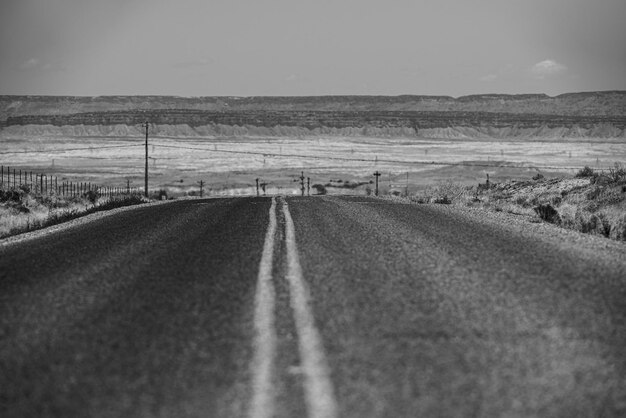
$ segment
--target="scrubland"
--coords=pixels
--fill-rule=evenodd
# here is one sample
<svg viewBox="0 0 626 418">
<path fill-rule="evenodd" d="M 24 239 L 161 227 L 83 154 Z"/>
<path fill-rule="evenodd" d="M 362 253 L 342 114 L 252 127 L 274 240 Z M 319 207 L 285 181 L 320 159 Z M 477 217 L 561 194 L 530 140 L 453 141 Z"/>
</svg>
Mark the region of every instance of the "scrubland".
<svg viewBox="0 0 626 418">
<path fill-rule="evenodd" d="M 310 179 L 310 194 L 374 194 L 373 172 L 380 171 L 379 188 L 381 195 L 407 195 L 415 202 L 442 202 L 508 212 L 548 221 L 565 227 L 624 240 L 623 224 L 626 212 L 623 189 L 622 168 L 612 166 L 615 161 L 626 161 L 626 149 L 621 138 L 603 139 L 464 140 L 458 139 L 347 137 L 318 136 L 291 138 L 279 137 L 217 137 L 191 138 L 151 137 L 149 151 L 150 188 L 170 197 L 198 195 L 203 180 L 203 195 L 248 195 L 256 193 L 256 180 L 265 185 L 268 194 L 300 194 L 300 173 Z M 41 172 L 76 181 L 86 181 L 114 187 L 143 185 L 144 156 L 143 139 L 132 137 L 15 137 L 5 133 L 3 139 L 6 150 L 15 153 L 5 165 Z M 40 196 L 18 190 L 16 195 L 4 195 L 0 204 L 0 237 L 23 229 L 27 230 L 99 207 L 104 203 L 100 197 L 94 205 L 88 198 L 65 199 Z M 575 177 L 579 167 L 590 166 L 590 175 Z M 547 205 L 559 214 L 551 217 Z M 490 175 L 489 187 L 484 183 Z"/>
<path fill-rule="evenodd" d="M 583 168 L 572 178 L 557 177 L 548 179 L 539 174 L 528 180 L 509 180 L 501 183 L 487 182 L 472 186 L 467 186 L 450 180 L 441 182 L 409 197 L 412 202 L 450 204 L 506 212 L 517 215 L 526 216 L 532 221 L 553 223 L 562 227 L 586 233 L 595 234 L 626 242 L 626 170 L 622 164 L 617 163 L 609 170 L 601 172 L 588 167 Z"/>
</svg>

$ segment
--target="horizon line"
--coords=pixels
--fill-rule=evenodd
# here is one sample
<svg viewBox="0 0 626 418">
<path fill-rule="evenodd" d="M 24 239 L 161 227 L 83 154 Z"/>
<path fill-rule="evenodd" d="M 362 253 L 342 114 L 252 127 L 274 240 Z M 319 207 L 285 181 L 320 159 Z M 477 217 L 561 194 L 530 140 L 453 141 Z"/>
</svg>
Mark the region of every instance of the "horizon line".
<svg viewBox="0 0 626 418">
<path fill-rule="evenodd" d="M 600 94 L 626 94 L 626 90 L 591 90 L 587 91 L 567 92 L 552 96 L 545 93 L 478 93 L 458 96 L 427 94 L 399 94 L 395 95 L 375 94 L 331 94 L 309 95 L 252 95 L 248 96 L 230 95 L 203 95 L 195 96 L 168 94 L 120 94 L 88 95 L 73 95 L 65 94 L 61 95 L 49 94 L 0 94 L 0 97 L 22 97 L 33 98 L 40 97 L 44 98 L 49 97 L 103 98 L 116 97 L 162 97 L 191 99 L 214 98 L 241 99 L 266 98 L 319 98 L 342 97 L 358 97 L 362 98 L 371 97 L 392 97 L 396 98 L 403 97 L 432 98 L 444 98 L 457 100 L 461 98 L 476 97 L 486 97 L 491 96 L 498 97 L 537 96 L 549 98 L 556 98 L 569 95 Z"/>
</svg>

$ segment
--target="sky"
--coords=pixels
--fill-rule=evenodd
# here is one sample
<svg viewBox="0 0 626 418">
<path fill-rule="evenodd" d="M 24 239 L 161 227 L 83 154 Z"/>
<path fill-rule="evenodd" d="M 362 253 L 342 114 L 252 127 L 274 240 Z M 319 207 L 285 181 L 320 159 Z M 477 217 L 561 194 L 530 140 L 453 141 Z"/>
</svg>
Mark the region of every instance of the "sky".
<svg viewBox="0 0 626 418">
<path fill-rule="evenodd" d="M 626 89 L 626 0 L 111 0 L 0 0 L 0 94 L 61 95 L 291 96 L 296 95 L 389 95 L 412 94 L 461 96 L 488 93 L 545 93 L 552 96 L 569 92 Z"/>
</svg>

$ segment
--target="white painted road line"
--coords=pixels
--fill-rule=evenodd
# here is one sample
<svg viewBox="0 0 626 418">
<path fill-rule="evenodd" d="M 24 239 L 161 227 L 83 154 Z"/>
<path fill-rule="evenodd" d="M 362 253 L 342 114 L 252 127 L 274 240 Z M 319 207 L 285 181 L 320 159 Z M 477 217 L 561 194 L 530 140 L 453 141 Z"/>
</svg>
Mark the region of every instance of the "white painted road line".
<svg viewBox="0 0 626 418">
<path fill-rule="evenodd" d="M 276 350 L 275 311 L 275 292 L 272 281 L 272 275 L 274 244 L 274 238 L 276 230 L 276 200 L 272 198 L 269 216 L 269 224 L 266 234 L 259 271 L 255 300 L 254 325 L 255 326 L 254 355 L 252 362 L 252 388 L 253 392 L 248 417 L 253 418 L 271 418 L 274 412 L 273 375 L 274 360 L 276 355 Z"/>
<path fill-rule="evenodd" d="M 293 310 L 298 337 L 300 358 L 304 375 L 304 390 L 309 418 L 333 418 L 337 416 L 337 407 L 330 375 L 330 370 L 326 360 L 321 338 L 315 326 L 314 319 L 310 306 L 310 298 L 308 290 L 303 278 L 296 245 L 294 224 L 288 209 L 287 201 L 283 200 L 283 212 L 285 220 L 285 229 L 288 267 L 287 272 L 287 277 L 289 284 L 291 306 Z"/>
</svg>

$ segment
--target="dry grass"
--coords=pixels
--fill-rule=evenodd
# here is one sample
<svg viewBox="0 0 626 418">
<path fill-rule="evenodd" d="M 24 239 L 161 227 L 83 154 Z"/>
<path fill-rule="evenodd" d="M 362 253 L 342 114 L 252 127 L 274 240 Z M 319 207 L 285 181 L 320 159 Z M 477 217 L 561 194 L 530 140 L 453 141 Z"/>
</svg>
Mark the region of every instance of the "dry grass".
<svg viewBox="0 0 626 418">
<path fill-rule="evenodd" d="M 546 139 L 542 141 L 481 139 L 474 140 L 418 138 L 337 137 L 322 135 L 306 137 L 150 137 L 150 189 L 165 188 L 169 195 L 182 195 L 197 189 L 199 180 L 206 182 L 206 190 L 247 189 L 249 194 L 254 192 L 255 179 L 259 178 L 277 188 L 294 189 L 292 180 L 303 170 L 313 183 L 326 184 L 330 178 L 341 178 L 361 182 L 373 180 L 372 172 L 381 171 L 381 188 L 398 189 L 403 192 L 408 173 L 409 194 L 441 180 L 450 179 L 470 185 L 484 180 L 488 173 L 494 181 L 503 181 L 507 178 L 529 178 L 536 173 L 534 166 L 555 166 L 560 174 L 569 172 L 565 167 L 607 166 L 608 161 L 626 160 L 626 150 L 618 140 Z M 143 185 L 144 153 L 142 136 L 103 137 L 74 137 L 37 135 L 15 137 L 3 131 L 0 135 L 7 152 L 14 152 L 2 164 L 81 182 L 89 182 L 118 187 L 126 184 L 127 178 L 134 187 Z M 482 166 L 471 167 L 416 164 L 415 162 L 477 162 Z M 105 148 L 108 146 L 131 146 L 131 148 Z M 243 154 L 225 153 L 220 151 L 235 151 Z M 60 152 L 67 149 L 77 150 Z"/>
<path fill-rule="evenodd" d="M 583 174 L 572 179 L 558 178 L 549 179 L 539 178 L 532 180 L 514 180 L 493 184 L 481 184 L 477 186 L 464 186 L 452 181 L 442 182 L 411 197 L 412 201 L 419 203 L 444 203 L 477 207 L 527 216 L 581 232 L 604 236 L 615 240 L 626 241 L 626 171 L 620 164 L 616 164 L 613 170 L 603 173 L 599 173 L 587 168 Z"/>
<path fill-rule="evenodd" d="M 85 195 L 76 197 L 62 197 L 54 195 L 50 196 L 32 193 L 26 189 L 0 191 L 0 238 L 6 237 L 60 223 L 94 212 L 132 204 L 144 203 L 144 199 L 137 195 L 123 195 L 105 199 L 98 196 Z"/>
</svg>

